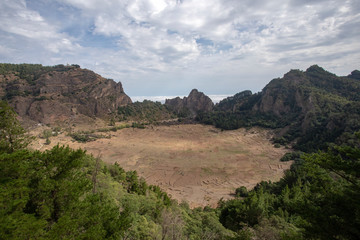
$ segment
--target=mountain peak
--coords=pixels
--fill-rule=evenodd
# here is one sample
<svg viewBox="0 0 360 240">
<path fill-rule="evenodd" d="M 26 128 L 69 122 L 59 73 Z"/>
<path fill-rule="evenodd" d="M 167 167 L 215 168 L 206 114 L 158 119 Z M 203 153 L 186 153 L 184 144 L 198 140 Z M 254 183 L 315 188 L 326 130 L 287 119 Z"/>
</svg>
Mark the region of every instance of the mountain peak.
<svg viewBox="0 0 360 240">
<path fill-rule="evenodd" d="M 196 89 L 192 89 L 192 90 L 189 95 L 189 96 L 194 94 L 198 94 L 200 92 Z"/>
<path fill-rule="evenodd" d="M 317 65 L 313 65 L 311 66 L 306 70 L 306 74 L 309 75 L 313 76 L 317 75 L 330 76 L 336 76 L 336 75 L 332 73 L 327 71 L 323 68 Z"/>
<path fill-rule="evenodd" d="M 214 106 L 214 105 L 211 99 L 202 92 L 200 92 L 196 89 L 193 89 L 188 96 L 182 99 L 178 97 L 173 99 L 167 99 L 165 103 L 165 105 L 166 105 L 173 109 L 178 113 L 183 112 L 187 112 L 189 116 L 195 117 L 198 113 L 199 112 L 208 112 L 212 110 Z"/>
<path fill-rule="evenodd" d="M 310 66 L 306 71 L 307 73 L 312 72 L 326 72 L 323 68 L 315 64 L 315 65 Z"/>
</svg>

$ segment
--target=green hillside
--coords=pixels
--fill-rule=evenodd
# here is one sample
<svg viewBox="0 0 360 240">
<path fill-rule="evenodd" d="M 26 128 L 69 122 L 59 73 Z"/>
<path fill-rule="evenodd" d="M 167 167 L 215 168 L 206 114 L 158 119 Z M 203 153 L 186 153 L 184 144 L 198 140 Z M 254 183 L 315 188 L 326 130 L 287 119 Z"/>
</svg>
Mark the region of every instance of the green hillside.
<svg viewBox="0 0 360 240">
<path fill-rule="evenodd" d="M 171 119 L 176 118 L 176 114 L 172 111 L 165 105 L 164 105 L 159 102 L 154 102 L 147 100 L 142 101 L 144 102 L 135 102 L 118 108 L 116 119 L 120 121 L 128 120 L 146 122 L 150 123 L 154 123 L 159 121 Z"/>
<path fill-rule="evenodd" d="M 213 112 L 201 114 L 198 118 L 201 123 L 211 124 L 223 129 L 234 129 L 242 127 L 260 126 L 274 129 L 278 128 L 282 129 L 275 142 L 282 144 L 292 144 L 294 148 L 307 152 L 327 148 L 329 143 L 342 143 L 347 136 L 360 129 L 360 82 L 358 78 L 358 71 L 354 71 L 348 77 L 338 77 L 316 65 L 309 68 L 304 72 L 299 70 L 292 70 L 285 74 L 283 78 L 274 79 L 259 93 L 251 94 L 247 91 L 238 94 L 233 97 L 225 99 L 218 104 Z"/>
<path fill-rule="evenodd" d="M 64 65 L 48 66 L 44 66 L 40 64 L 16 64 L 0 63 L 0 74 L 4 75 L 14 74 L 21 79 L 25 79 L 28 83 L 32 85 L 35 84 L 35 80 L 36 80 L 43 74 L 52 71 L 66 71 L 73 68 L 78 68 L 81 66 L 77 65 L 66 66 Z M 12 95 L 11 93 L 8 94 L 11 94 L 6 96 L 6 99 L 11 99 Z M 20 94 L 22 93 L 18 93 L 16 94 Z M 15 94 L 17 93 L 12 93 Z"/>
</svg>

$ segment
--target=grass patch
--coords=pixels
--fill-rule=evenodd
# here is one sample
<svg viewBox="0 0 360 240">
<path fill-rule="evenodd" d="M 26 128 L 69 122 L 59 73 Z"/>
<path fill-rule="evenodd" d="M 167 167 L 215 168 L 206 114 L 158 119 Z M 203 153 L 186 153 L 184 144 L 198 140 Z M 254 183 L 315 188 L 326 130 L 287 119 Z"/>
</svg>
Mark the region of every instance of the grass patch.
<svg viewBox="0 0 360 240">
<path fill-rule="evenodd" d="M 94 141 L 101 138 L 109 138 L 112 136 L 99 134 L 94 133 L 94 131 L 79 131 L 81 132 L 77 132 L 69 134 L 69 136 L 73 138 L 75 141 L 84 143 Z"/>
<path fill-rule="evenodd" d="M 209 174 L 213 174 L 213 170 L 210 168 L 206 167 L 202 167 L 201 169 L 203 173 L 211 175 Z"/>
<path fill-rule="evenodd" d="M 123 125 L 114 126 L 106 128 L 102 128 L 95 130 L 98 132 L 111 132 L 109 131 L 116 132 L 118 130 L 124 129 L 125 128 L 129 128 L 133 126 L 129 124 L 121 124 Z"/>
</svg>

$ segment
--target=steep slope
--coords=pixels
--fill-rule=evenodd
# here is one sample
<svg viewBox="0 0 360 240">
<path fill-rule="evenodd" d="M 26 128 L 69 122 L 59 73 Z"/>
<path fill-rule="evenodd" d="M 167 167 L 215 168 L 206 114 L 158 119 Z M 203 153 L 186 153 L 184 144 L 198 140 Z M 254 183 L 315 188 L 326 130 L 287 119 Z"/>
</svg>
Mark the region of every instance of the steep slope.
<svg viewBox="0 0 360 240">
<path fill-rule="evenodd" d="M 360 96 L 359 92 L 360 88 L 360 82 L 354 79 L 339 77 L 326 71 L 320 67 L 315 65 L 307 69 L 305 73 L 298 70 L 293 70 L 284 75 L 283 79 L 273 79 L 264 89 L 260 101 L 254 106 L 253 110 L 265 113 L 271 113 L 279 117 L 290 114 L 305 115 L 311 111 L 320 111 L 315 107 L 321 107 L 321 103 L 328 104 L 338 104 L 342 105 L 354 101 L 360 101 Z"/>
<path fill-rule="evenodd" d="M 203 93 L 198 91 L 197 89 L 193 89 L 190 93 L 188 97 L 185 97 L 182 99 L 178 97 L 173 99 L 166 99 L 165 105 L 169 106 L 172 109 L 177 113 L 179 114 L 183 113 L 183 115 L 191 115 L 189 116 L 194 117 L 200 112 L 209 112 L 213 110 L 214 105 L 211 99 Z"/>
<path fill-rule="evenodd" d="M 117 114 L 118 120 L 122 121 L 125 120 L 145 122 L 153 123 L 157 122 L 176 118 L 176 114 L 170 110 L 168 106 L 164 105 L 159 102 L 154 102 L 147 100 L 142 101 L 144 102 L 135 102 L 118 108 Z"/>
<path fill-rule="evenodd" d="M 239 93 L 238 93 L 231 97 L 228 97 L 219 102 L 216 107 L 217 109 L 221 109 L 223 111 L 230 111 L 234 112 L 246 102 L 248 101 L 248 97 L 252 96 L 252 92 L 250 90 L 246 90 Z"/>
<path fill-rule="evenodd" d="M 220 102 L 215 108 L 213 113 L 200 115 L 199 120 L 205 123 L 213 124 L 224 129 L 234 129 L 239 127 L 256 125 L 265 127 L 276 128 L 280 128 L 278 138 L 274 141 L 285 144 L 293 142 L 298 149 L 307 150 L 326 147 L 326 142 L 333 142 L 339 139 L 341 135 L 360 129 L 360 111 L 360 82 L 358 79 L 358 71 L 354 71 L 347 77 L 339 77 L 326 71 L 320 67 L 316 65 L 309 67 L 305 72 L 298 70 L 292 70 L 284 75 L 283 78 L 274 79 L 259 93 L 255 94 L 251 94 L 247 91 L 238 94 L 231 98 L 228 98 Z"/>
<path fill-rule="evenodd" d="M 71 119 L 86 117 L 106 117 L 108 114 L 116 111 L 118 107 L 131 103 L 131 99 L 125 94 L 121 82 L 117 83 L 110 79 L 106 79 L 95 73 L 86 69 L 82 69 L 77 65 L 68 66 L 60 65 L 52 67 L 44 67 L 40 65 L 22 64 L 18 65 L 8 64 L 1 64 L 0 87 L 0 97 L 8 102 L 23 119 L 27 119 L 46 124 Z"/>
</svg>

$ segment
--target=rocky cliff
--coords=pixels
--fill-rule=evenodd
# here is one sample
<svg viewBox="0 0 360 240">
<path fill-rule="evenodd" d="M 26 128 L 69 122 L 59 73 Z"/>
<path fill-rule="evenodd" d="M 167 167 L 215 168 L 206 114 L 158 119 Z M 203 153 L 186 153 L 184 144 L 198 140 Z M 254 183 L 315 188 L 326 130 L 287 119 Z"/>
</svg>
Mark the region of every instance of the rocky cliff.
<svg viewBox="0 0 360 240">
<path fill-rule="evenodd" d="M 360 130 L 360 114 L 358 109 L 360 109 L 360 82 L 359 80 L 360 72 L 356 70 L 346 77 L 337 76 L 316 65 L 309 67 L 306 71 L 292 70 L 287 73 L 281 78 L 273 79 L 260 93 L 252 94 L 248 91 L 242 92 L 224 100 L 215 106 L 214 111 L 208 114 L 204 114 L 198 117 L 201 122 L 211 124 L 224 129 L 235 129 L 241 127 L 259 126 L 278 129 L 278 143 L 294 143 L 299 149 L 306 150 L 313 148 L 326 148 L 326 145 L 322 146 L 317 145 L 317 142 L 333 142 L 343 136 Z"/>
<path fill-rule="evenodd" d="M 316 65 L 308 68 L 305 72 L 298 70 L 292 70 L 284 75 L 284 77 L 272 80 L 262 91 L 260 100 L 253 106 L 252 110 L 264 113 L 270 113 L 278 117 L 289 118 L 289 115 L 297 117 L 304 117 L 305 122 L 309 114 L 326 112 L 328 110 L 340 110 L 340 106 L 355 101 L 360 101 L 360 82 L 356 80 L 356 71 L 348 77 L 339 77 L 331 73 Z"/>
<path fill-rule="evenodd" d="M 182 99 L 178 97 L 173 99 L 166 99 L 165 104 L 179 114 L 183 113 L 186 114 L 191 115 L 189 116 L 194 117 L 200 112 L 209 112 L 213 110 L 214 105 L 211 99 L 203 93 L 198 91 L 197 89 L 193 89 L 188 96 Z"/>
<path fill-rule="evenodd" d="M 104 78 L 97 74 L 87 69 L 81 69 L 78 65 L 68 66 L 59 65 L 54 67 L 35 67 L 26 63 L 25 68 L 21 65 L 4 66 L 6 70 L 2 70 L 2 76 L 0 73 L 0 97 L 8 101 L 21 118 L 47 124 L 85 117 L 93 118 L 98 117 L 102 118 L 107 116 L 108 114 L 116 111 L 118 107 L 131 103 L 131 100 L 125 93 L 120 82 L 117 83 L 113 80 Z"/>
<path fill-rule="evenodd" d="M 234 95 L 235 96 L 228 97 L 220 101 L 216 106 L 217 109 L 221 109 L 223 111 L 230 111 L 234 112 L 247 101 L 248 97 L 252 95 L 252 93 L 250 90 L 246 90 L 244 91 L 243 91 Z"/>
</svg>

